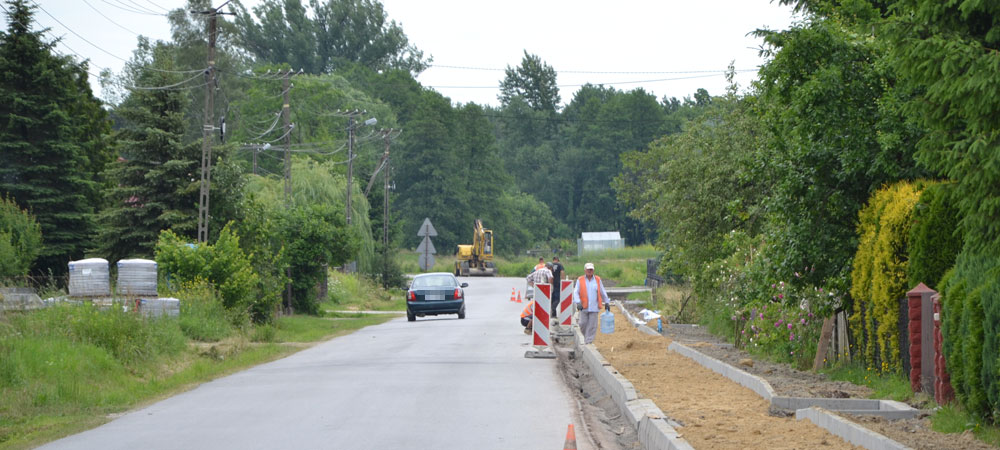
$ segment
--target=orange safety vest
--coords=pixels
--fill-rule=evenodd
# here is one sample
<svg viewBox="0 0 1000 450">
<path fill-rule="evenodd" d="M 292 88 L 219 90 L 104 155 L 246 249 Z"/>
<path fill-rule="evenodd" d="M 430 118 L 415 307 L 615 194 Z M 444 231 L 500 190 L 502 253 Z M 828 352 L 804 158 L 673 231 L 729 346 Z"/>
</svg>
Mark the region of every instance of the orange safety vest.
<svg viewBox="0 0 1000 450">
<path fill-rule="evenodd" d="M 577 283 L 579 287 L 579 296 L 581 305 L 583 310 L 587 310 L 589 302 L 588 302 L 586 282 L 586 276 L 579 276 Z M 603 287 L 600 277 L 594 274 L 594 278 L 598 284 L 597 285 L 597 300 L 598 310 L 603 309 L 603 298 L 600 294 Z"/>
<path fill-rule="evenodd" d="M 537 270 L 545 267 L 547 266 L 543 263 L 540 263 L 535 266 L 535 270 Z"/>
<path fill-rule="evenodd" d="M 520 317 L 523 318 L 528 317 L 526 316 L 532 315 L 532 307 L 535 302 L 534 300 L 531 300 L 522 311 Z"/>
</svg>

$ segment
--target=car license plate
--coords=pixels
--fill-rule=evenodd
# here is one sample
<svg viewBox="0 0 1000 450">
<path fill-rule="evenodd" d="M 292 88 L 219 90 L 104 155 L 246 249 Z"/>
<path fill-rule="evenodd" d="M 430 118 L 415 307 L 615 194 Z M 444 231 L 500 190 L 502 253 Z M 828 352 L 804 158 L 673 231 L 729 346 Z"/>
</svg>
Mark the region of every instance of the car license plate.
<svg viewBox="0 0 1000 450">
<path fill-rule="evenodd" d="M 425 295 L 425 300 L 444 300 L 444 294 L 429 294 Z"/>
</svg>

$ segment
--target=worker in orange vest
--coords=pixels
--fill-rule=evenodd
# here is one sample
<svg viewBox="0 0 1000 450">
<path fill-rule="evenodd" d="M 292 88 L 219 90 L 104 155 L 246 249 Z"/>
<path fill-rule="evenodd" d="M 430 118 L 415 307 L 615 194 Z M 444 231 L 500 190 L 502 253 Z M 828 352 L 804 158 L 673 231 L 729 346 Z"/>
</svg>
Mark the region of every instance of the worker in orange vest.
<svg viewBox="0 0 1000 450">
<path fill-rule="evenodd" d="M 535 302 L 534 300 L 530 300 L 520 314 L 521 325 L 525 327 L 523 332 L 530 335 L 532 331 L 533 309 L 532 309 Z"/>
<path fill-rule="evenodd" d="M 540 257 L 539 260 L 538 264 L 536 264 L 535 269 L 536 270 L 543 268 L 546 266 L 544 259 L 544 257 Z"/>
<path fill-rule="evenodd" d="M 605 302 L 609 302 L 609 298 L 600 277 L 594 274 L 595 269 L 593 264 L 589 262 L 585 264 L 585 275 L 578 278 L 574 289 L 573 298 L 574 303 L 580 311 L 579 323 L 581 331 L 584 336 L 585 344 L 593 343 L 596 333 L 599 320 L 598 316 Z"/>
</svg>

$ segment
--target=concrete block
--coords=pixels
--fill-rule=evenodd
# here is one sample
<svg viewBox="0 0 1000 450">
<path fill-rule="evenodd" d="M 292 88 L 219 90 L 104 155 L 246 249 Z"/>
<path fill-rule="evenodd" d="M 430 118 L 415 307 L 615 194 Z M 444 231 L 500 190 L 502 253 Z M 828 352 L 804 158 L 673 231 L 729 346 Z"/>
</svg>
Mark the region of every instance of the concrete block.
<svg viewBox="0 0 1000 450">
<path fill-rule="evenodd" d="M 796 420 L 807 419 L 822 428 L 852 444 L 860 446 L 870 450 L 913 450 L 884 436 L 815 406 L 811 408 L 796 410 Z"/>
<path fill-rule="evenodd" d="M 556 354 L 552 350 L 546 349 L 534 349 L 526 351 L 524 357 L 531 359 L 556 359 Z"/>
<path fill-rule="evenodd" d="M 743 386 L 753 391 L 769 402 L 775 396 L 775 392 L 768 382 L 761 378 L 750 374 L 699 352 L 676 342 L 672 342 L 667 348 L 689 358 L 694 360 L 703 366 L 730 379 Z"/>
<path fill-rule="evenodd" d="M 771 405 L 780 408 L 788 410 L 794 410 L 803 409 L 815 406 L 830 410 L 868 410 L 875 411 L 879 410 L 879 401 L 870 399 L 834 398 L 813 398 L 776 396 L 771 398 Z"/>
<path fill-rule="evenodd" d="M 655 418 L 660 418 L 664 416 L 662 412 L 651 399 L 642 398 L 634 400 L 625 403 L 625 407 L 622 412 L 636 430 L 640 420 L 647 415 L 655 416 Z"/>
<path fill-rule="evenodd" d="M 653 450 L 694 450 L 692 446 L 672 427 L 664 419 L 655 419 L 645 415 L 640 421 L 637 429 L 639 440 L 644 449 Z"/>
</svg>

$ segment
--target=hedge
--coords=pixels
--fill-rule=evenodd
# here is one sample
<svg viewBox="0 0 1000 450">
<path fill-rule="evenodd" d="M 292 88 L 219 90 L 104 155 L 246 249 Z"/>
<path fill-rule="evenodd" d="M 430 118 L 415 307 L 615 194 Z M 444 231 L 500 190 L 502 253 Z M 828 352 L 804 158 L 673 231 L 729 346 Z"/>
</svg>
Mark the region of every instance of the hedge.
<svg viewBox="0 0 1000 450">
<path fill-rule="evenodd" d="M 917 203 L 924 183 L 901 182 L 881 188 L 873 195 L 868 205 L 859 212 L 859 247 L 854 259 L 851 277 L 852 314 L 850 318 L 851 333 L 855 343 L 860 343 L 859 358 L 882 371 L 898 372 L 902 370 L 898 330 L 899 299 L 904 297 L 908 288 L 906 275 L 908 266 L 907 249 L 914 207 Z"/>
<path fill-rule="evenodd" d="M 963 236 L 959 227 L 959 213 L 951 197 L 954 190 L 954 183 L 934 183 L 927 186 L 921 194 L 913 214 L 913 222 L 909 238 L 909 266 L 907 274 L 909 287 L 921 283 L 938 290 L 943 274 L 954 265 L 956 257 L 961 249 Z"/>
</svg>

